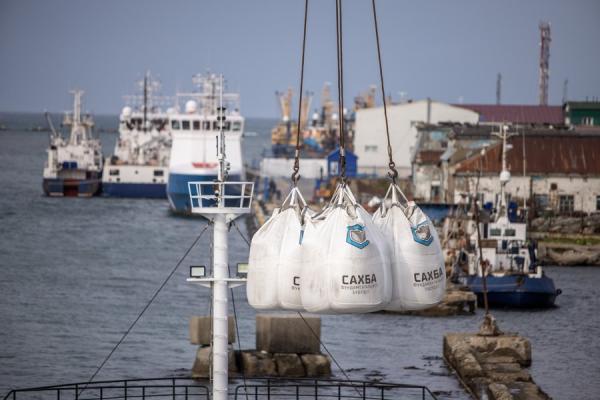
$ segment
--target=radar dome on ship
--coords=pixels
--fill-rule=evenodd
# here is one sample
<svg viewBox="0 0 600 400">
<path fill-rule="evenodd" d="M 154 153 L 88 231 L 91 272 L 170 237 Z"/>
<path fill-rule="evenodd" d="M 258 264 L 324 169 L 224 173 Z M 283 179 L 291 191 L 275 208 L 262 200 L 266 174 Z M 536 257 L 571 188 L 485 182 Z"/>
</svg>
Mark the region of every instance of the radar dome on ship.
<svg viewBox="0 0 600 400">
<path fill-rule="evenodd" d="M 504 183 L 509 181 L 511 176 L 510 172 L 506 170 L 503 170 L 500 174 L 500 182 Z"/>
<path fill-rule="evenodd" d="M 197 111 L 197 102 L 193 100 L 188 100 L 185 105 L 185 112 L 189 114 L 194 113 Z"/>
<path fill-rule="evenodd" d="M 130 117 L 132 113 L 132 108 L 128 106 L 124 107 L 123 107 L 122 111 L 122 115 L 125 117 Z"/>
</svg>

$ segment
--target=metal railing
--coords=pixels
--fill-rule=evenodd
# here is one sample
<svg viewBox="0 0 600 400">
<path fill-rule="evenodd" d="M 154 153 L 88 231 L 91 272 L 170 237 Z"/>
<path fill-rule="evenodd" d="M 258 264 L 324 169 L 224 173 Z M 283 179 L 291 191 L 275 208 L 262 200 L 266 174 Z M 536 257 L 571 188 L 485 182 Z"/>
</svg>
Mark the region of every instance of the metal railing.
<svg viewBox="0 0 600 400">
<path fill-rule="evenodd" d="M 127 400 L 144 400 L 148 399 L 155 400 L 198 400 L 209 399 L 209 388 L 189 378 L 174 378 L 151 378 L 103 381 L 88 383 L 87 382 L 11 390 L 4 398 L 4 400 L 116 400 L 120 399 Z"/>
<path fill-rule="evenodd" d="M 279 379 L 273 378 L 257 379 L 253 378 L 247 380 L 245 384 L 238 384 L 229 394 L 234 400 L 283 399 L 292 399 L 301 400 L 306 398 L 329 400 L 353 399 L 372 400 L 399 399 L 436 400 L 434 395 L 426 386 L 378 382 L 299 378 L 300 379 Z M 209 387 L 189 378 L 174 378 L 151 378 L 77 383 L 10 390 L 3 400 L 211 400 Z"/>
<path fill-rule="evenodd" d="M 250 210 L 253 194 L 254 182 L 211 182 L 206 181 L 202 182 L 188 182 L 188 187 L 192 213 L 207 213 L 216 212 L 219 205 L 219 199 L 221 199 L 223 207 L 234 213 L 245 213 Z"/>
<path fill-rule="evenodd" d="M 233 396 L 235 400 L 282 399 L 293 399 L 300 400 L 305 398 L 338 400 L 345 399 L 380 400 L 393 399 L 436 400 L 434 395 L 426 386 L 364 381 L 331 380 L 323 379 L 296 379 L 292 380 L 272 379 L 264 379 L 259 383 L 251 382 L 236 386 Z"/>
</svg>

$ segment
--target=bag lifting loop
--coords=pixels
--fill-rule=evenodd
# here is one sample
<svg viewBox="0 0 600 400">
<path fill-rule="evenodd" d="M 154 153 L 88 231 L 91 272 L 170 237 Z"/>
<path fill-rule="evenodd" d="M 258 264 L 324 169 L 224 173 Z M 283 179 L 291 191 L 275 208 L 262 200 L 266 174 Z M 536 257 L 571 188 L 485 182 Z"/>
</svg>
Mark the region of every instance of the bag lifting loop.
<svg viewBox="0 0 600 400">
<path fill-rule="evenodd" d="M 302 107 L 303 91 L 304 77 L 305 55 L 306 43 L 308 11 L 308 0 L 305 0 L 304 15 L 303 40 L 302 41 L 301 66 L 298 112 L 295 152 L 295 156 L 293 170 L 291 177 L 292 182 L 295 188 L 300 178 L 299 171 L 300 145 L 300 137 L 302 126 Z"/>
<path fill-rule="evenodd" d="M 390 137 L 387 110 L 387 103 L 385 95 L 384 76 L 382 66 L 380 44 L 377 15 L 376 10 L 375 0 L 372 0 L 372 6 L 374 26 L 375 31 L 378 60 L 379 71 L 384 114 L 387 143 L 387 149 L 389 160 L 388 166 L 390 170 L 387 175 L 392 179 L 393 184 L 395 184 L 398 177 L 398 172 L 395 166 L 393 159 L 392 149 Z"/>
</svg>

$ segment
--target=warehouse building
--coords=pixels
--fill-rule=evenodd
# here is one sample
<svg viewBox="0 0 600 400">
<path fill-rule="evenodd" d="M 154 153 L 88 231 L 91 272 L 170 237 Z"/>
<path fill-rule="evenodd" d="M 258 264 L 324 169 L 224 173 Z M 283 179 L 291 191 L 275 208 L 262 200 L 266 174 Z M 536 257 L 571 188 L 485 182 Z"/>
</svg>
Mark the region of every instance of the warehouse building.
<svg viewBox="0 0 600 400">
<path fill-rule="evenodd" d="M 415 125 L 420 122 L 433 123 L 446 122 L 477 123 L 479 116 L 475 111 L 427 99 L 392 105 L 388 107 L 389 126 L 394 159 L 401 177 L 408 177 L 411 173 L 411 162 L 417 137 Z M 358 158 L 358 173 L 376 176 L 386 176 L 388 169 L 387 145 L 383 107 L 370 108 L 357 110 L 356 115 L 354 146 L 354 151 Z"/>
</svg>

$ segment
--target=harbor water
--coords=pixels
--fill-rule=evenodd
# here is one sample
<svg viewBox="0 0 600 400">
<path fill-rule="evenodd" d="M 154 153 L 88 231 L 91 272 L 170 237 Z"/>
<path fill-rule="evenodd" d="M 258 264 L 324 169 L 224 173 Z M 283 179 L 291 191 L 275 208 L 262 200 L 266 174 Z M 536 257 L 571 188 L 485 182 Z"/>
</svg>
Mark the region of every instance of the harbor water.
<svg viewBox="0 0 600 400">
<path fill-rule="evenodd" d="M 47 198 L 42 195 L 41 176 L 48 141 L 46 132 L 26 131 L 9 127 L 26 128 L 44 124 L 39 116 L 2 114 L 0 121 L 10 129 L 0 132 L 0 364 L 0 395 L 12 388 L 87 381 L 204 227 L 203 220 L 177 217 L 170 214 L 166 200 L 135 200 L 108 198 Z M 483 315 L 479 311 L 476 316 L 432 318 L 378 314 L 323 317 L 322 339 L 336 359 L 352 378 L 371 379 L 426 385 L 442 399 L 464 399 L 468 397 L 441 360 L 443 333 L 453 331 L 476 331 Z M 600 268 L 550 267 L 545 269 L 562 291 L 557 308 L 541 311 L 493 311 L 502 330 L 518 332 L 531 340 L 533 351 L 532 374 L 537 383 L 555 399 L 598 398 L 600 391 L 600 343 L 595 339 L 600 331 Z M 191 315 L 203 315 L 209 312 L 209 290 L 186 282 L 190 264 L 209 264 L 209 232 L 206 233 L 96 379 L 184 376 L 189 373 L 196 350 L 188 341 L 188 320 Z M 247 130 L 259 133 L 246 137 L 244 144 L 246 162 L 257 160 L 269 145 L 269 130 L 275 121 L 248 119 Z M 254 347 L 254 311 L 246 304 L 244 288 L 234 289 L 243 349 Z M 247 262 L 248 250 L 244 241 L 233 228 L 230 234 L 230 263 Z M 105 154 L 112 152 L 117 133 L 104 131 L 100 134 Z M 114 126 L 115 117 L 98 120 Z M 342 378 L 338 368 L 333 373 Z"/>
</svg>

